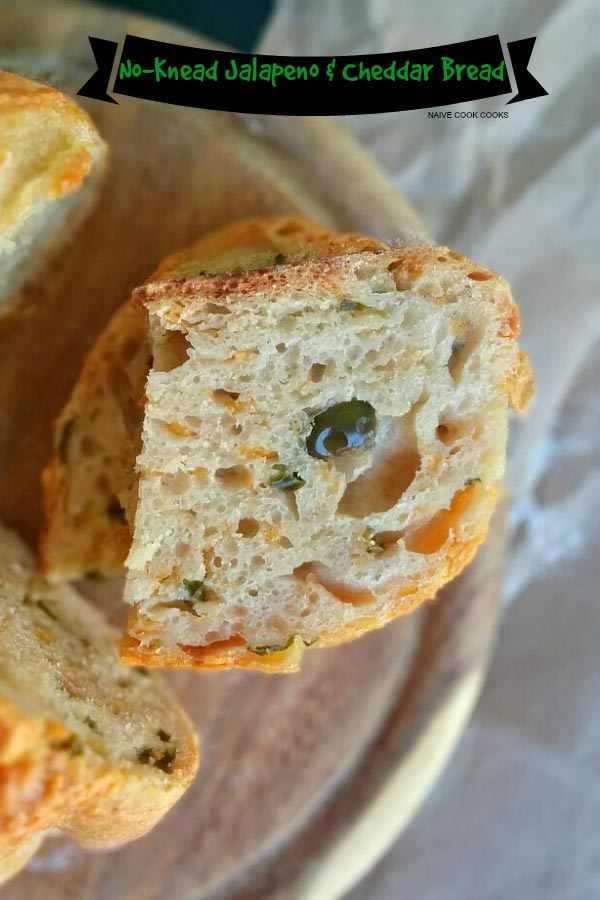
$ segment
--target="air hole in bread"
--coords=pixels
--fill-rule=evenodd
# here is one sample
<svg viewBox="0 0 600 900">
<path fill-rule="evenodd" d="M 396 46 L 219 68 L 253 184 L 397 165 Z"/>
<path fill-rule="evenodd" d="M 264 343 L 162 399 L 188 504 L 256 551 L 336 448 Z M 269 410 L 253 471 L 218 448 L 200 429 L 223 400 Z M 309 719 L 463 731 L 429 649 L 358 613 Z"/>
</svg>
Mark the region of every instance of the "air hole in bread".
<svg viewBox="0 0 600 900">
<path fill-rule="evenodd" d="M 213 574 L 215 569 L 221 568 L 222 560 L 220 556 L 216 555 L 213 547 L 209 547 L 204 550 L 202 555 L 207 578 Z"/>
<path fill-rule="evenodd" d="M 436 429 L 436 436 L 439 441 L 445 444 L 449 444 L 452 443 L 457 433 L 456 426 L 444 423 L 440 423 Z"/>
<path fill-rule="evenodd" d="M 252 483 L 251 474 L 248 468 L 242 465 L 235 465 L 230 467 L 220 468 L 215 471 L 215 477 L 220 480 L 223 486 L 229 489 L 237 490 L 251 487 Z"/>
<path fill-rule="evenodd" d="M 451 354 L 448 363 L 448 370 L 454 382 L 458 382 L 462 373 L 466 359 L 466 338 L 462 337 L 455 337 L 452 343 Z"/>
<path fill-rule="evenodd" d="M 235 408 L 236 402 L 240 396 L 239 392 L 235 392 L 224 389 L 217 389 L 213 391 L 213 398 L 217 404 L 225 407 L 231 409 Z"/>
<path fill-rule="evenodd" d="M 407 532 L 404 537 L 404 543 L 407 550 L 414 553 L 425 555 L 430 555 L 438 552 L 446 544 L 451 532 L 455 531 L 459 518 L 469 505 L 475 490 L 479 488 L 479 484 L 472 484 L 456 492 L 452 498 L 448 508 L 439 511 L 427 522 Z"/>
<path fill-rule="evenodd" d="M 374 544 L 380 547 L 384 550 L 393 549 L 397 544 L 399 540 L 403 535 L 401 531 L 388 531 L 382 532 L 374 533 L 371 539 Z"/>
<path fill-rule="evenodd" d="M 221 602 L 221 599 L 217 593 L 210 587 L 205 585 L 202 591 L 202 602 Z M 201 614 L 200 610 L 197 614 Z M 199 609 L 201 610 L 201 605 Z"/>
<path fill-rule="evenodd" d="M 230 309 L 225 305 L 217 303 L 213 301 L 209 301 L 204 307 L 205 312 L 215 314 L 222 315 L 226 315 L 230 313 Z"/>
<path fill-rule="evenodd" d="M 451 376 L 456 384 L 460 382 L 465 366 L 468 360 L 475 355 L 480 337 L 476 330 L 463 320 L 458 320 L 458 325 L 456 326 L 457 319 L 454 319 L 456 333 L 452 342 L 450 356 L 448 362 L 448 369 Z"/>
<path fill-rule="evenodd" d="M 191 346 L 183 333 L 179 331 L 165 331 L 154 343 L 154 363 L 153 367 L 155 372 L 169 372 L 177 368 L 186 362 L 188 358 L 188 352 Z"/>
<path fill-rule="evenodd" d="M 383 440 L 376 445 L 373 451 L 371 466 L 348 484 L 338 504 L 338 513 L 358 518 L 362 518 L 375 513 L 385 512 L 396 505 L 414 479 L 421 466 L 421 458 L 416 447 L 416 437 L 414 429 L 415 408 L 404 416 L 393 420 L 386 424 Z"/>
<path fill-rule="evenodd" d="M 254 537 L 260 531 L 260 524 L 255 518 L 243 518 L 239 521 L 236 532 L 246 538 Z"/>
<path fill-rule="evenodd" d="M 297 521 L 299 520 L 299 515 L 296 497 L 294 492 L 284 491 L 280 492 L 282 500 L 286 503 L 293 518 Z"/>
<path fill-rule="evenodd" d="M 171 434 L 177 437 L 196 437 L 194 429 L 190 429 L 186 424 L 179 422 L 174 421 L 170 422 L 164 422 L 160 424 Z"/>
<path fill-rule="evenodd" d="M 396 291 L 403 292 L 411 289 L 414 285 L 417 277 L 420 273 L 419 269 L 414 267 L 410 269 L 405 268 L 403 263 L 394 260 L 387 268 L 392 275 L 394 284 Z"/>
<path fill-rule="evenodd" d="M 348 485 L 338 505 L 338 512 L 344 515 L 360 518 L 376 513 L 384 512 L 394 507 L 398 502 L 412 482 L 421 465 L 421 457 L 415 448 L 401 447 L 386 454 L 374 465 Z"/>
<path fill-rule="evenodd" d="M 160 610 L 163 609 L 176 609 L 194 615 L 198 615 L 193 604 L 190 600 L 174 600 L 172 601 L 159 603 L 156 608 Z"/>
<path fill-rule="evenodd" d="M 310 561 L 302 564 L 294 569 L 293 576 L 308 584 L 319 584 L 333 596 L 342 602 L 354 605 L 364 605 L 375 601 L 374 594 L 368 589 L 344 581 L 323 563 L 316 561 Z"/>
<path fill-rule="evenodd" d="M 235 424 L 230 427 L 230 432 L 234 435 L 238 436 L 237 435 L 241 434 L 243 429 L 241 425 L 237 424 Z"/>
<path fill-rule="evenodd" d="M 470 418 L 467 419 L 451 421 L 442 419 L 436 429 L 436 436 L 440 442 L 447 446 L 457 443 L 462 438 L 469 437 L 474 440 L 479 438 L 481 434 L 481 430 L 476 421 Z"/>
<path fill-rule="evenodd" d="M 321 382 L 327 368 L 326 364 L 315 363 L 310 367 L 309 374 L 310 380 L 315 383 Z"/>
<path fill-rule="evenodd" d="M 368 282 L 368 288 L 374 294 L 391 292 L 394 288 L 393 278 L 390 277 L 389 270 L 385 271 L 381 271 L 377 263 L 369 261 L 361 263 L 355 268 L 355 277 L 360 281 Z"/>
</svg>

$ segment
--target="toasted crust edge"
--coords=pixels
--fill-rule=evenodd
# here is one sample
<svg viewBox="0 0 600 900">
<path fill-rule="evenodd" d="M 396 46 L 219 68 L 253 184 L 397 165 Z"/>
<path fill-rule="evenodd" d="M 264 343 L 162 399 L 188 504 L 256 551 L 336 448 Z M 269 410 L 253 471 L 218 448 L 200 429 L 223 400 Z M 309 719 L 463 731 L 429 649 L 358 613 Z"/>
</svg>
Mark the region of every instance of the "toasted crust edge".
<svg viewBox="0 0 600 900">
<path fill-rule="evenodd" d="M 165 327 L 184 328 L 194 321 L 194 313 L 200 315 L 204 304 L 226 297 L 229 304 L 243 302 L 246 296 L 260 289 L 272 291 L 288 286 L 309 288 L 314 283 L 327 283 L 335 276 L 358 265 L 379 259 L 387 263 L 400 289 L 410 287 L 432 265 L 439 263 L 449 265 L 458 274 L 474 282 L 493 281 L 500 290 L 496 304 L 500 315 L 499 336 L 513 341 L 520 333 L 519 310 L 512 297 L 508 282 L 497 273 L 442 245 L 409 246 L 391 250 L 379 242 L 381 249 L 358 247 L 359 235 L 349 235 L 347 243 L 338 242 L 338 251 L 327 257 L 290 262 L 277 267 L 225 274 L 188 276 L 158 281 L 150 279 L 132 292 L 132 302 L 161 317 Z M 520 350 L 515 368 L 507 376 L 506 393 L 513 411 L 520 413 L 526 411 L 534 391 L 534 381 L 530 362 L 525 352 Z"/>
<path fill-rule="evenodd" d="M 131 634 L 144 622 L 135 608 L 128 613 L 120 650 L 122 661 L 127 664 L 154 667 L 212 670 L 236 668 L 260 671 L 271 674 L 298 672 L 301 654 L 313 647 L 306 647 L 299 638 L 295 638 L 289 648 L 260 655 L 249 650 L 243 641 L 232 639 L 204 647 L 179 645 L 176 651 L 146 647 Z M 438 577 L 414 593 L 398 595 L 397 601 L 385 615 L 369 616 L 357 619 L 341 628 L 324 636 L 313 646 L 317 649 L 346 643 L 372 630 L 380 628 L 399 616 L 408 614 L 427 601 L 433 600 L 440 589 L 457 575 L 471 560 L 487 533 L 487 526 L 477 535 L 466 541 L 454 540 L 450 547 L 445 560 L 445 567 L 438 573 Z"/>
<path fill-rule="evenodd" d="M 88 146 L 83 146 L 70 155 L 63 168 L 54 179 L 53 190 L 46 195 L 46 199 L 59 198 L 77 189 L 90 170 L 93 162 L 91 147 L 104 147 L 104 143 L 100 138 L 91 117 L 67 95 L 56 89 L 44 84 L 13 73 L 0 71 L 0 114 L 29 108 L 52 109 L 70 121 L 70 124 L 87 133 L 86 137 Z"/>
</svg>

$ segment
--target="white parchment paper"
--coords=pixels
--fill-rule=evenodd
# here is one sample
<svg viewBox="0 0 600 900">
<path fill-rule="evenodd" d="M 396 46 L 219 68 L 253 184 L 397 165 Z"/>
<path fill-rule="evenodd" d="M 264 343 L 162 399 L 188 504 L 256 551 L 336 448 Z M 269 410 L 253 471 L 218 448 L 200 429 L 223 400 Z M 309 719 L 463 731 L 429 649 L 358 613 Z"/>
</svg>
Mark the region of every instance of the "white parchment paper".
<svg viewBox="0 0 600 900">
<path fill-rule="evenodd" d="M 342 123 L 364 142 L 422 214 L 434 238 L 500 271 L 510 280 L 521 310 L 522 344 L 531 357 L 537 379 L 537 396 L 528 417 L 512 426 L 507 482 L 511 496 L 512 549 L 504 591 L 507 606 L 496 655 L 479 709 L 445 777 L 412 826 L 382 863 L 351 895 L 354 900 L 599 900 L 600 888 L 600 5 L 596 0 L 524 0 L 445 2 L 429 0 L 281 0 L 260 46 L 262 52 L 327 55 L 412 49 L 499 33 L 504 41 L 538 35 L 530 67 L 550 96 L 505 107 L 506 97 L 457 106 L 452 110 L 509 110 L 508 120 L 430 120 L 425 111 L 345 118 Z"/>
</svg>

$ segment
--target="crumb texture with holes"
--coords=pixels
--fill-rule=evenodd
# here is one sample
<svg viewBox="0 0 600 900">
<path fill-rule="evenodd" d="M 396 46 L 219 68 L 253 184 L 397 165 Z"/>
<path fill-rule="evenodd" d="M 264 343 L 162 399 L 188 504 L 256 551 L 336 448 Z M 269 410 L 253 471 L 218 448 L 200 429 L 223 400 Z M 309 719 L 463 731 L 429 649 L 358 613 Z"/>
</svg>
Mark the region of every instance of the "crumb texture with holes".
<svg viewBox="0 0 600 900">
<path fill-rule="evenodd" d="M 134 465 L 140 448 L 145 383 L 152 360 L 156 371 L 177 368 L 186 357 L 187 343 L 182 332 L 170 332 L 149 347 L 146 313 L 128 301 L 118 309 L 91 350 L 69 398 L 54 427 L 54 453 L 43 474 L 44 523 L 40 545 L 42 565 L 51 580 L 118 577 L 124 574 L 124 563 L 131 541 L 131 531 L 137 498 L 137 476 Z M 237 221 L 207 235 L 165 260 L 152 275 L 152 280 L 210 272 L 249 270 L 299 260 L 385 246 L 376 240 L 355 234 L 341 234 L 293 215 L 269 215 Z M 167 422 L 172 434 L 182 436 L 195 422 L 191 416 L 186 423 Z M 216 390 L 214 399 L 225 407 L 235 402 L 236 393 Z M 206 309 L 213 315 L 224 315 L 227 303 L 213 299 Z"/>
<path fill-rule="evenodd" d="M 102 847 L 129 840 L 146 833 L 179 798 L 196 773 L 199 751 L 189 721 L 157 676 L 143 669 L 127 667 L 119 662 L 116 634 L 79 594 L 67 586 L 51 586 L 35 572 L 33 556 L 17 536 L 0 525 L 0 836 L 0 880 L 9 876 L 28 860 L 47 829 L 60 828 L 84 846 Z"/>
<path fill-rule="evenodd" d="M 443 247 L 413 247 L 396 250 L 375 250 L 273 266 L 259 271 L 186 277 L 146 284 L 135 293 L 135 302 L 148 311 L 151 343 L 166 364 L 153 366 L 147 380 L 141 453 L 138 460 L 139 490 L 126 587 L 131 610 L 122 654 L 126 660 L 173 666 L 246 666 L 276 670 L 294 669 L 304 647 L 340 642 L 380 625 L 429 598 L 469 561 L 486 532 L 504 470 L 508 407 L 525 408 L 532 390 L 528 361 L 517 348 L 518 314 L 504 279 Z"/>
</svg>

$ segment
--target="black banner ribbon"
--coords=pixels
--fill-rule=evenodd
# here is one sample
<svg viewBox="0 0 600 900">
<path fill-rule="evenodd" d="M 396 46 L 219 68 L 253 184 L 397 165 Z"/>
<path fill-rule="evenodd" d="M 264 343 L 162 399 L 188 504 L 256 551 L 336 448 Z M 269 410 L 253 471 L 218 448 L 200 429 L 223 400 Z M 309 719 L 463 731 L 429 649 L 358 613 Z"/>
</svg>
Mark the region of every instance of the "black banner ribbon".
<svg viewBox="0 0 600 900">
<path fill-rule="evenodd" d="M 395 53 L 334 57 L 299 57 L 255 55 L 204 49 L 156 41 L 132 35 L 126 35 L 115 73 L 112 93 L 184 106 L 226 111 L 281 115 L 342 115 L 376 113 L 444 106 L 508 94 L 512 89 L 499 35 L 430 48 Z M 79 95 L 115 103 L 108 90 L 118 48 L 115 42 L 89 37 L 98 69 L 79 91 Z M 507 43 L 518 92 L 508 103 L 519 102 L 548 94 L 527 69 L 536 37 Z"/>
<path fill-rule="evenodd" d="M 536 38 L 533 37 L 507 43 L 517 85 L 518 93 L 508 101 L 507 105 L 529 99 L 546 96 L 548 93 L 529 71 L 527 67 L 532 53 Z"/>
<path fill-rule="evenodd" d="M 96 64 L 99 67 L 78 93 L 78 94 L 111 103 L 118 103 L 107 92 L 110 77 L 118 46 L 116 42 L 90 36 L 89 40 Z"/>
</svg>

